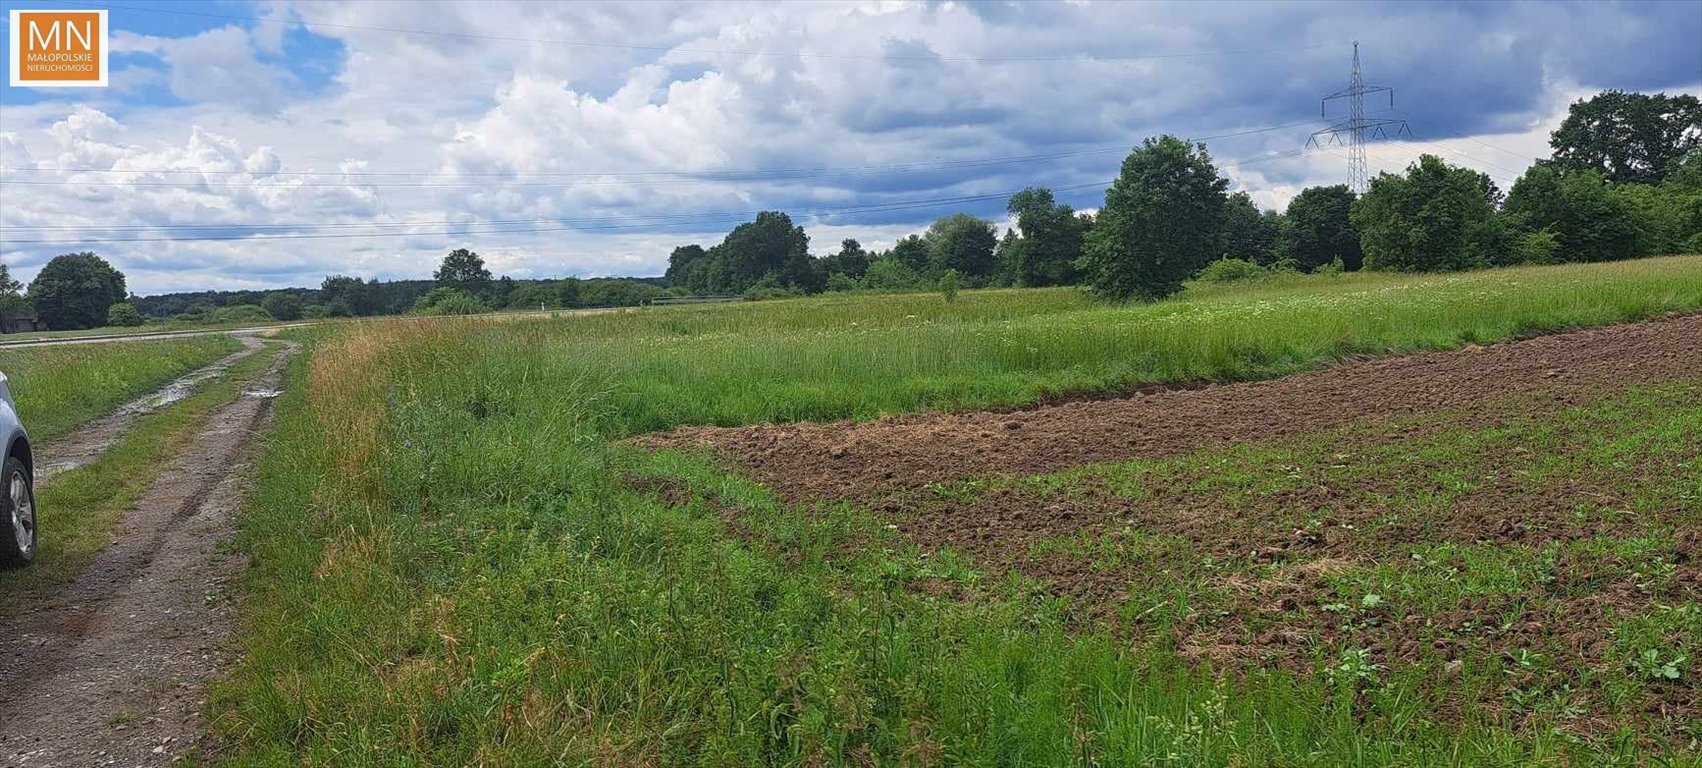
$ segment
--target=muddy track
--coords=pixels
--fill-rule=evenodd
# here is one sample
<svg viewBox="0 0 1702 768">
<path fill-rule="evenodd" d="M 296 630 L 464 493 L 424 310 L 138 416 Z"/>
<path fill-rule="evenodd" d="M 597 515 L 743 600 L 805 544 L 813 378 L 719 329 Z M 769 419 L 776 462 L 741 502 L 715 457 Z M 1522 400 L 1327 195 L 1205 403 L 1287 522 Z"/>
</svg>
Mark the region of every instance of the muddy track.
<svg viewBox="0 0 1702 768">
<path fill-rule="evenodd" d="M 254 336 L 239 337 L 243 345 L 242 349 L 174 380 L 159 389 L 121 406 L 109 414 L 79 427 L 70 433 L 36 446 L 38 482 L 93 461 L 116 443 L 138 417 L 167 406 L 193 394 L 200 386 L 224 374 L 237 362 L 258 352 L 262 347 L 261 341 Z"/>
<path fill-rule="evenodd" d="M 188 450 L 170 463 L 118 525 L 112 542 L 81 575 L 46 594 L 28 596 L 15 613 L 0 622 L 0 764 L 11 766 L 166 765 L 199 748 L 205 727 L 200 716 L 206 684 L 221 668 L 221 650 L 229 632 L 229 606 L 221 597 L 224 583 L 242 569 L 241 558 L 221 549 L 234 533 L 234 516 L 246 491 L 242 465 L 252 441 L 271 418 L 271 392 L 280 386 L 284 365 L 298 347 L 283 342 L 266 369 L 251 381 L 249 390 L 213 413 Z"/>
<path fill-rule="evenodd" d="M 1545 396 L 1562 405 L 1636 384 L 1668 381 L 1702 371 L 1702 313 L 1585 330 L 1487 346 L 1353 363 L 1279 379 L 1066 404 L 1013 413 L 916 414 L 865 423 L 842 422 L 729 428 L 697 427 L 638 438 L 636 442 L 654 447 L 707 447 L 794 502 L 830 498 L 872 501 L 935 483 L 990 476 L 1040 474 L 1096 462 L 1180 455 L 1194 450 L 1433 413 L 1478 410 L 1511 397 Z"/>
</svg>

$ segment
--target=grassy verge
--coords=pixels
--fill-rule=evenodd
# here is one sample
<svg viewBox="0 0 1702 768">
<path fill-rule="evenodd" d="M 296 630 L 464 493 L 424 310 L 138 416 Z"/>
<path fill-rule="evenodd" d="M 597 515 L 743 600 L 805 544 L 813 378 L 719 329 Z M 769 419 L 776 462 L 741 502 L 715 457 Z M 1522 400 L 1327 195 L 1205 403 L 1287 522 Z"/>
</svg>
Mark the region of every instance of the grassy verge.
<svg viewBox="0 0 1702 768">
<path fill-rule="evenodd" d="M 28 569 L 0 572 L 0 610 L 9 610 L 13 599 L 67 580 L 78 574 L 111 539 L 113 524 L 137 501 L 173 457 L 192 444 L 202 425 L 215 409 L 237 397 L 243 385 L 268 361 L 264 353 L 242 359 L 224 375 L 189 397 L 164 409 L 142 416 L 113 447 L 94 462 L 56 475 L 36 488 L 40 533 L 38 561 Z"/>
<path fill-rule="evenodd" d="M 218 691 L 212 711 L 238 765 L 701 764 L 1079 764 L 1122 765 L 1515 764 L 1645 758 L 1665 747 L 1526 728 L 1491 711 L 1444 717 L 1426 691 L 1426 669 L 1322 651 L 1342 672 L 1274 665 L 1233 674 L 1189 655 L 1180 640 L 1145 642 L 1082 622 L 1071 601 L 1023 576 L 1007 577 L 958 552 L 925 550 L 900 539 L 881 517 L 859 509 L 793 510 L 697 458 L 639 453 L 609 441 L 636 430 L 707 421 L 736 423 L 1029 401 L 1044 394 L 1166 380 L 1271 375 L 1348 354 L 1487 341 L 1535 329 L 1608 322 L 1702 305 L 1702 259 L 1665 259 L 1629 264 L 1432 277 L 1355 276 L 1256 286 L 1138 307 L 1094 307 L 1070 291 L 967 292 L 951 305 L 934 296 L 832 298 L 504 324 L 396 321 L 325 335 L 292 367 L 241 536 L 254 565 L 245 582 L 243 661 Z M 1182 576 L 1153 587 L 1186 604 L 1207 591 Z M 968 581 L 991 585 L 967 600 L 936 586 Z"/>
<path fill-rule="evenodd" d="M 6 375 L 21 418 L 33 441 L 41 442 L 64 433 L 191 370 L 240 348 L 239 342 L 225 335 L 171 340 L 0 349 L 0 371 Z"/>
</svg>

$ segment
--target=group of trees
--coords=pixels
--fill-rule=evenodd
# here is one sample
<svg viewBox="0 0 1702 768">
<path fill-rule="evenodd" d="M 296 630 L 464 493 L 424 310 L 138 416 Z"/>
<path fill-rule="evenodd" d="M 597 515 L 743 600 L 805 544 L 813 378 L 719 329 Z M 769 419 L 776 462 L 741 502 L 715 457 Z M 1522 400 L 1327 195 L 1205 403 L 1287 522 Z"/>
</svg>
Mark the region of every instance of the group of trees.
<svg viewBox="0 0 1702 768">
<path fill-rule="evenodd" d="M 24 293 L 22 283 L 11 277 L 8 266 L 0 263 L 0 315 L 8 320 L 22 316 L 32 309 L 39 320 L 52 329 L 84 329 L 113 324 L 140 324 L 140 318 L 131 323 L 136 309 L 127 303 L 125 276 L 102 258 L 89 251 L 59 255 L 43 266 Z"/>
<path fill-rule="evenodd" d="M 695 243 L 674 249 L 664 279 L 669 286 L 695 295 L 740 295 L 755 297 L 863 289 L 902 290 L 934 285 L 948 272 L 968 286 L 1003 285 L 1061 285 L 1076 281 L 1074 262 L 1092 219 L 1075 214 L 1068 205 L 1056 205 L 1049 190 L 1032 188 L 1011 198 L 1011 211 L 1023 224 L 1022 236 L 1011 230 L 1001 241 L 995 223 L 966 213 L 955 213 L 936 220 L 925 232 L 901 238 L 887 251 L 870 251 L 854 239 L 843 240 L 837 252 L 818 257 L 809 254 L 809 236 L 782 211 L 761 212 L 753 221 L 736 226 L 720 243 L 707 249 Z"/>
<path fill-rule="evenodd" d="M 1426 154 L 1400 174 L 1379 174 L 1359 200 L 1346 187 L 1313 187 L 1298 194 L 1283 213 L 1259 212 L 1244 196 L 1227 196 L 1203 146 L 1191 148 L 1173 136 L 1150 140 L 1131 154 L 1108 194 L 1080 263 L 1089 284 L 1113 296 L 1161 296 L 1173 291 L 1218 255 L 1306 271 L 1330 264 L 1347 270 L 1444 271 L 1520 264 L 1615 260 L 1662 253 L 1702 251 L 1702 108 L 1695 97 L 1608 92 L 1575 103 L 1551 139 L 1553 159 L 1532 165 L 1505 194 L 1488 176 Z"/>
<path fill-rule="evenodd" d="M 721 243 L 707 249 L 695 244 L 674 249 L 666 276 L 667 285 L 690 293 L 764 295 L 859 289 L 887 290 L 937 286 L 945 274 L 967 286 L 1040 286 L 1082 283 L 1109 297 L 1164 297 L 1216 260 L 1233 259 L 1257 269 L 1217 269 L 1219 275 L 1263 274 L 1271 270 L 1347 270 L 1443 271 L 1518 264 L 1609 260 L 1680 251 L 1702 252 L 1702 108 L 1695 97 L 1609 92 L 1576 103 L 1551 139 L 1553 158 L 1530 167 L 1506 193 L 1484 174 L 1426 154 L 1400 174 L 1380 174 L 1361 199 L 1344 185 L 1305 188 L 1281 211 L 1261 210 L 1245 192 L 1230 193 L 1206 149 L 1173 136 L 1151 137 L 1129 154 L 1096 215 L 1079 214 L 1041 187 L 1013 195 L 1006 207 L 1014 226 L 1000 236 L 994 223 L 962 212 L 943 217 L 920 234 L 901 238 L 887 252 L 866 251 L 857 240 L 844 240 L 836 253 L 812 258 L 808 236 L 784 213 L 771 211 L 735 228 Z"/>
<path fill-rule="evenodd" d="M 140 325 L 151 320 L 190 323 L 227 323 L 289 321 L 307 318 L 401 314 L 410 312 L 434 314 L 485 312 L 490 310 L 636 306 L 670 293 L 659 278 L 616 278 L 519 280 L 508 277 L 494 278 L 478 254 L 461 248 L 445 256 L 432 280 L 383 281 L 340 275 L 327 276 L 318 287 L 178 293 L 141 297 L 127 295 L 124 275 L 93 252 L 65 254 L 48 261 L 26 290 L 0 263 L 0 318 L 18 318 L 32 313 L 51 330 Z"/>
</svg>

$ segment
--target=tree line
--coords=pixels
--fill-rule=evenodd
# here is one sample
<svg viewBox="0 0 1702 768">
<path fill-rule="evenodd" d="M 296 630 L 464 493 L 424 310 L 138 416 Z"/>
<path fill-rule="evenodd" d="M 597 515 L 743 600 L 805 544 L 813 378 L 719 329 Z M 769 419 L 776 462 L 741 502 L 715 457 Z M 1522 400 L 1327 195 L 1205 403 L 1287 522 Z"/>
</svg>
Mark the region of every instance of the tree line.
<svg viewBox="0 0 1702 768">
<path fill-rule="evenodd" d="M 1350 270 L 1437 271 L 1570 261 L 1603 261 L 1702 249 L 1702 108 L 1695 97 L 1609 92 L 1575 103 L 1551 139 L 1553 158 L 1533 165 L 1505 192 L 1486 175 L 1425 154 L 1401 173 L 1378 175 L 1361 198 L 1344 185 L 1304 188 L 1282 211 L 1262 210 L 1243 192 L 1231 193 L 1205 147 L 1169 135 L 1149 138 L 1129 154 L 1095 215 L 1076 212 L 1042 187 L 1014 194 L 1006 207 L 1015 225 L 1000 235 L 994 222 L 963 213 L 950 214 L 883 251 L 870 251 L 853 239 L 843 240 L 837 252 L 811 257 L 808 235 L 783 212 L 770 211 L 736 227 L 717 245 L 683 245 L 673 250 L 665 276 L 668 286 L 694 294 L 736 294 L 751 298 L 850 290 L 901 290 L 931 287 L 946 278 L 965 287 L 1083 285 L 1112 298 L 1158 298 L 1172 293 L 1215 261 L 1228 260 L 1266 270 Z M 1218 274 L 1260 274 L 1232 264 Z"/>
<path fill-rule="evenodd" d="M 1012 195 L 1006 209 L 1015 225 L 1001 235 L 994 221 L 955 212 L 877 252 L 846 238 L 835 252 L 812 256 L 807 232 L 782 211 L 763 211 L 708 248 L 692 243 L 673 249 L 663 277 L 529 280 L 493 276 L 477 253 L 461 248 L 446 254 L 432 280 L 383 281 L 328 275 L 318 288 L 204 292 L 128 298 L 123 274 L 92 252 L 65 254 L 52 259 L 25 290 L 0 264 L 0 319 L 32 309 L 54 330 L 140 324 L 149 318 L 212 323 L 412 313 L 469 313 L 500 309 L 635 306 L 668 295 L 735 295 L 753 299 L 834 291 L 940 289 L 954 294 L 958 287 L 1082 285 L 1115 299 L 1164 297 L 1198 274 L 1225 280 L 1282 271 L 1356 270 L 1437 271 L 1572 261 L 1603 261 L 1674 252 L 1702 252 L 1702 107 L 1695 96 L 1608 92 L 1575 103 L 1551 138 L 1552 158 L 1532 165 L 1504 192 L 1486 175 L 1425 154 L 1399 174 L 1379 173 L 1360 197 L 1343 185 L 1304 188 L 1282 211 L 1261 210 L 1245 192 L 1231 192 L 1205 147 L 1170 135 L 1149 138 L 1127 156 L 1096 214 L 1078 212 L 1039 186 Z"/>
<path fill-rule="evenodd" d="M 340 275 L 328 275 L 317 288 L 184 292 L 147 296 L 128 295 L 124 274 L 93 252 L 63 254 L 49 261 L 27 288 L 10 276 L 8 267 L 0 263 L 0 320 L 34 315 L 51 330 L 74 330 L 110 326 L 137 326 L 151 321 L 190 324 L 252 323 L 333 317 L 484 312 L 505 309 L 562 309 L 637 306 L 670 292 L 660 278 L 516 279 L 505 276 L 493 279 L 478 254 L 459 248 L 449 254 L 433 279 L 384 281 Z"/>
</svg>

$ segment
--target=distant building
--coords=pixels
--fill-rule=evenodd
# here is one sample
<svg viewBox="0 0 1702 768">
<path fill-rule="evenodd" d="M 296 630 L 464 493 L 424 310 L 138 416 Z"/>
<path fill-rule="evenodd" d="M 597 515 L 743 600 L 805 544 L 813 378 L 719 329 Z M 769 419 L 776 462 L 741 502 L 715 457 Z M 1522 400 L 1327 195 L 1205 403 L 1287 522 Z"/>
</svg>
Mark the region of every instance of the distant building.
<svg viewBox="0 0 1702 768">
<path fill-rule="evenodd" d="M 34 309 L 26 305 L 20 309 L 8 314 L 0 314 L 0 333 L 21 333 L 48 330 L 47 326 L 39 317 Z"/>
</svg>

